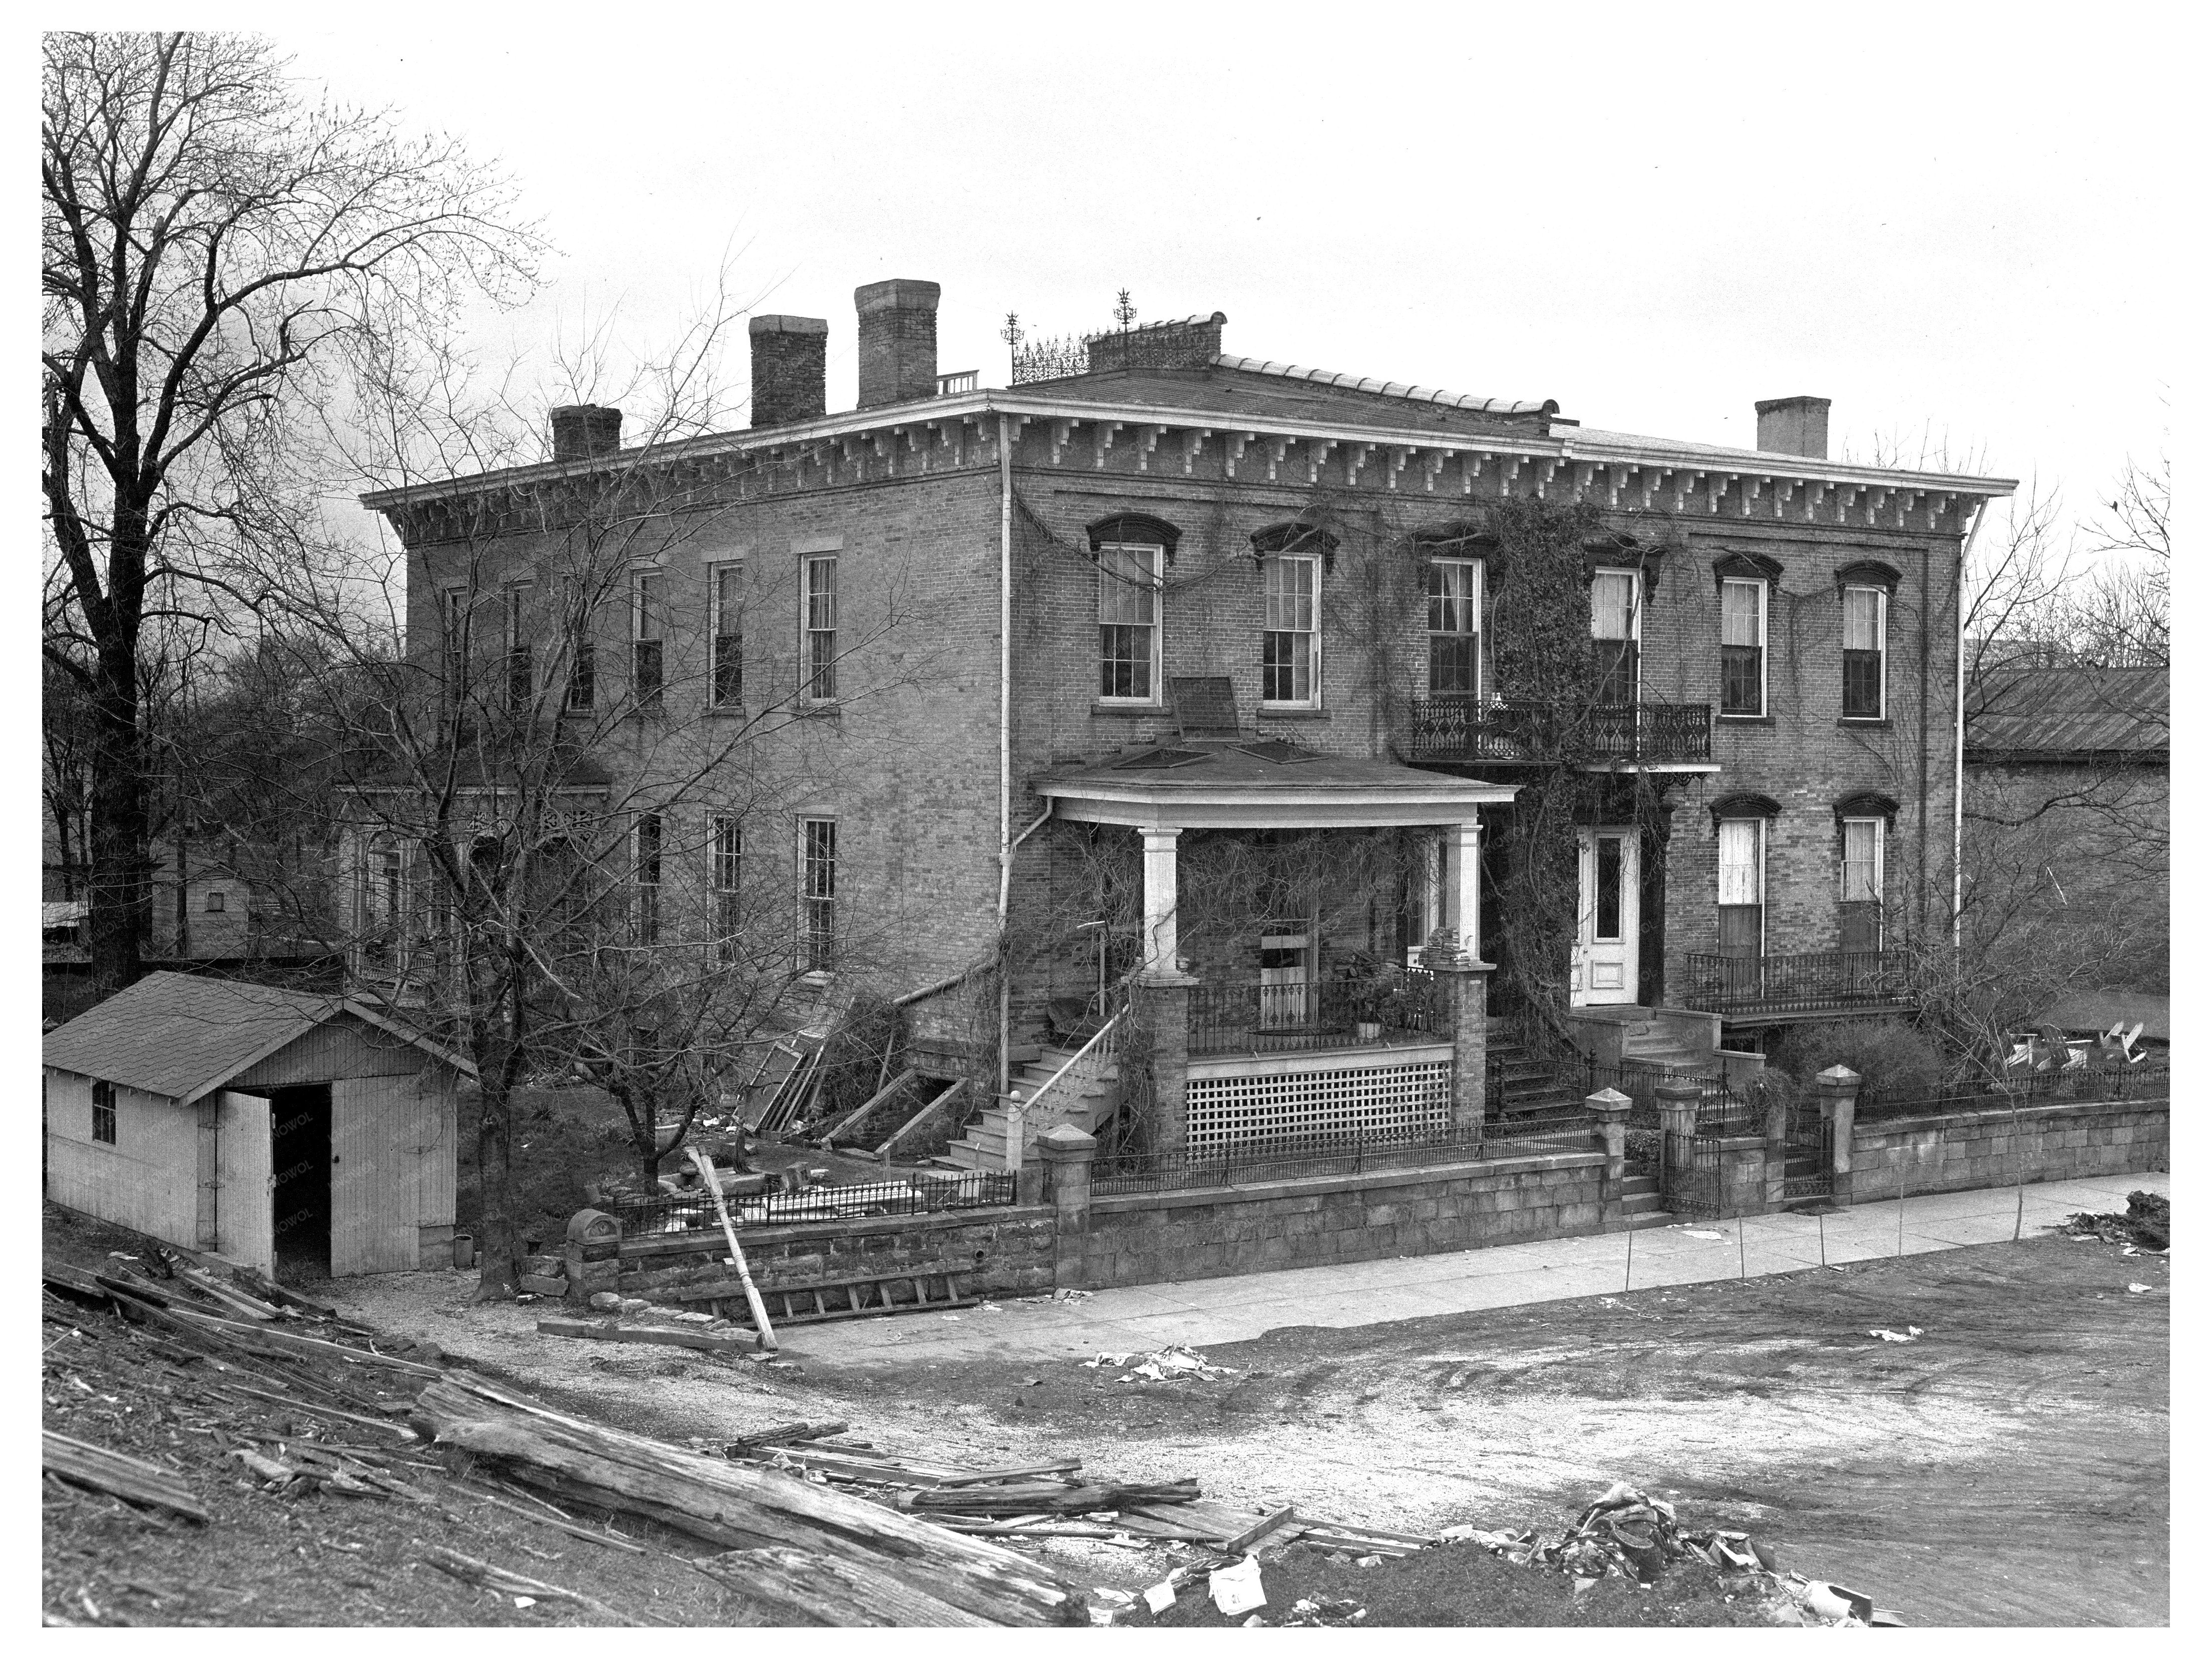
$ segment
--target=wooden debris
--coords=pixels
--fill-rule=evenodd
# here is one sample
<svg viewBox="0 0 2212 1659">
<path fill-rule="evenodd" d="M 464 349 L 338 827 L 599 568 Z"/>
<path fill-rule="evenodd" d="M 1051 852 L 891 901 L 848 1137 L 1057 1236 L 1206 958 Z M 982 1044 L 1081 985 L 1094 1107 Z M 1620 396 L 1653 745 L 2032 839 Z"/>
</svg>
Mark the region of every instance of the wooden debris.
<svg viewBox="0 0 2212 1659">
<path fill-rule="evenodd" d="M 460 1553 L 438 1546 L 425 1546 L 421 1559 L 427 1564 L 457 1578 L 504 1595 L 565 1601 L 617 1626 L 634 1626 L 642 1621 L 628 1617 L 590 1596 L 520 1575 Z"/>
<path fill-rule="evenodd" d="M 72 1484 L 137 1504 L 166 1510 L 204 1523 L 211 1520 L 210 1514 L 173 1472 L 46 1429 L 43 1432 L 42 1466 L 45 1472 Z"/>
<path fill-rule="evenodd" d="M 810 1424 L 804 1421 L 777 1426 L 751 1434 L 739 1437 L 726 1443 L 724 1455 L 734 1457 L 742 1455 L 754 1449 L 789 1442 L 825 1439 L 847 1431 L 850 1425 L 842 1421 Z"/>
<path fill-rule="evenodd" d="M 568 1534 L 626 1553 L 641 1554 L 648 1553 L 642 1547 L 611 1532 L 599 1530 L 531 1508 L 465 1480 L 458 1483 L 469 1496 L 528 1520 Z"/>
<path fill-rule="evenodd" d="M 990 1627 L 995 1621 L 931 1593 L 899 1577 L 856 1568 L 848 1559 L 819 1552 L 771 1545 L 695 1560 L 693 1565 L 742 1596 L 765 1605 L 777 1625 L 802 1626 Z"/>
<path fill-rule="evenodd" d="M 918 1070 L 909 1067 L 901 1073 L 895 1080 L 881 1087 L 859 1107 L 842 1119 L 817 1139 L 817 1144 L 827 1151 L 839 1135 L 862 1121 L 878 1106 L 903 1089 L 920 1076 Z"/>
<path fill-rule="evenodd" d="M 757 1351 L 754 1338 L 719 1335 L 678 1328 L 646 1326 L 624 1326 L 584 1320 L 553 1319 L 538 1321 L 537 1328 L 540 1333 L 580 1340 L 671 1346 L 714 1352 L 749 1353 Z"/>
<path fill-rule="evenodd" d="M 1251 1548 L 1267 1534 L 1291 1522 L 1295 1516 L 1295 1506 L 1284 1506 L 1269 1512 L 1250 1526 L 1223 1541 L 1220 1547 L 1224 1553 L 1240 1554 Z"/>
<path fill-rule="evenodd" d="M 1008 1482 L 1047 1475 L 1073 1474 L 1083 1467 L 1080 1459 L 1066 1459 L 1047 1463 L 983 1471 L 941 1481 L 939 1486 L 947 1488 Z"/>
<path fill-rule="evenodd" d="M 900 1501 L 918 1512 L 945 1512 L 987 1516 L 1030 1514 L 1073 1515 L 1120 1509 L 1131 1503 L 1171 1503 L 1196 1498 L 1200 1492 L 1194 1480 L 1162 1485 L 1000 1485 L 919 1491 Z"/>
</svg>

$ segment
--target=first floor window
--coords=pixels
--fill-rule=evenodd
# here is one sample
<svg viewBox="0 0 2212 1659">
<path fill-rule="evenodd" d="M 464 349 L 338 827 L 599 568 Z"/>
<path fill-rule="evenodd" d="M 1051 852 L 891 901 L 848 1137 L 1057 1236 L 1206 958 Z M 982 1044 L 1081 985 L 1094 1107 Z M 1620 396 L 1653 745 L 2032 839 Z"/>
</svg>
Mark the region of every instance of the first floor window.
<svg viewBox="0 0 2212 1659">
<path fill-rule="evenodd" d="M 1263 557 L 1264 593 L 1262 702 L 1280 706 L 1315 706 L 1318 702 L 1318 590 L 1322 561 L 1315 555 L 1275 554 Z"/>
<path fill-rule="evenodd" d="M 1480 690 L 1480 644 L 1481 562 L 1472 559 L 1434 559 L 1428 568 L 1429 690 L 1432 696 L 1473 696 Z"/>
<path fill-rule="evenodd" d="M 1721 714 L 1758 716 L 1765 714 L 1765 648 L 1767 584 L 1762 580 L 1724 579 L 1721 584 L 1723 681 L 1720 709 Z"/>
<path fill-rule="evenodd" d="M 712 882 L 715 907 L 715 924 L 718 959 L 726 964 L 735 959 L 740 919 L 739 911 L 740 864 L 742 847 L 740 821 L 734 816 L 717 815 L 713 821 Z"/>
<path fill-rule="evenodd" d="M 635 570 L 630 576 L 630 612 L 632 649 L 632 694 L 635 705 L 641 709 L 657 709 L 660 707 L 664 668 L 664 620 L 662 613 L 661 576 L 658 570 Z"/>
<path fill-rule="evenodd" d="M 1159 609 L 1164 550 L 1161 547 L 1108 543 L 1098 550 L 1100 653 L 1099 699 L 1105 702 L 1152 702 L 1158 696 L 1159 653 Z"/>
<path fill-rule="evenodd" d="M 659 939 L 662 866 L 663 821 L 659 814 L 642 814 L 635 823 L 634 866 L 636 900 L 635 911 L 636 942 L 647 945 L 656 945 Z"/>
<path fill-rule="evenodd" d="M 733 562 L 714 566 L 710 572 L 710 603 L 712 633 L 711 693 L 713 703 L 719 708 L 738 704 L 742 693 L 743 639 L 742 564 Z"/>
<path fill-rule="evenodd" d="M 837 562 L 834 554 L 805 557 L 802 565 L 803 651 L 802 672 L 805 699 L 819 703 L 832 701 L 836 697 Z"/>
<path fill-rule="evenodd" d="M 596 686 L 595 643 L 591 639 L 580 639 L 576 643 L 567 700 L 568 708 L 574 711 L 590 711 L 595 705 Z"/>
<path fill-rule="evenodd" d="M 1878 951 L 1882 946 L 1882 860 L 1885 823 L 1881 818 L 1845 818 L 1843 826 L 1839 945 L 1844 951 Z"/>
<path fill-rule="evenodd" d="M 1596 704 L 1602 708 L 1626 708 L 1636 703 L 1638 688 L 1640 623 L 1638 599 L 1639 574 L 1636 571 L 1601 570 L 1593 574 L 1590 590 L 1593 691 Z"/>
<path fill-rule="evenodd" d="M 1718 943 L 1722 956 L 1755 959 L 1763 953 L 1764 855 L 1765 823 L 1758 818 L 1723 819 L 1718 825 Z"/>
<path fill-rule="evenodd" d="M 92 1137 L 94 1141 L 112 1145 L 118 1141 L 114 1085 L 109 1082 L 96 1081 L 92 1084 Z"/>
<path fill-rule="evenodd" d="M 831 819 L 805 818 L 800 823 L 800 878 L 801 906 L 799 965 L 802 972 L 830 972 L 835 966 L 837 837 L 837 823 Z"/>
<path fill-rule="evenodd" d="M 1842 713 L 1844 718 L 1880 719 L 1885 714 L 1887 592 L 1880 587 L 1850 587 L 1843 590 L 1843 669 Z"/>
</svg>

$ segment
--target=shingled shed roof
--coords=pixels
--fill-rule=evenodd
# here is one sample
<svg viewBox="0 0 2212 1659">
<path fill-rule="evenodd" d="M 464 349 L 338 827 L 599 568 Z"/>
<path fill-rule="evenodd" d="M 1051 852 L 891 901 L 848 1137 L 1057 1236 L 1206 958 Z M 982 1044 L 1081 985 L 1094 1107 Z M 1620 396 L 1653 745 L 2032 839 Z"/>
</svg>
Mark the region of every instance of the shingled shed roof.
<svg viewBox="0 0 2212 1659">
<path fill-rule="evenodd" d="M 1985 672 L 1969 691 L 1966 744 L 1969 758 L 2059 758 L 2082 755 L 2136 756 L 2147 760 L 2164 757 L 2169 748 L 2170 701 L 2167 671 L 2162 667 L 2003 667 Z"/>
<path fill-rule="evenodd" d="M 160 971 L 149 975 L 45 1036 L 44 1064 L 190 1104 L 322 1024 L 349 1014 L 460 1071 L 473 1072 L 466 1061 L 362 1004 L 338 996 Z"/>
</svg>

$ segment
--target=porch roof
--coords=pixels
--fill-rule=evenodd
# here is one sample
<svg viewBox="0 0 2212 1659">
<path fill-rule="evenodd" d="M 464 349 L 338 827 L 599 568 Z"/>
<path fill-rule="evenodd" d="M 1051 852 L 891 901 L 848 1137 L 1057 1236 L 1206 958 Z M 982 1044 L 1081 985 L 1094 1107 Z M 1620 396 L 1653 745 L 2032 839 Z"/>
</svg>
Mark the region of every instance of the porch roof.
<svg viewBox="0 0 2212 1659">
<path fill-rule="evenodd" d="M 1060 817 L 1090 823 L 1183 829 L 1298 829 L 1439 826 L 1473 822 L 1480 805 L 1510 803 L 1516 787 L 1445 775 L 1380 761 L 1323 754 L 1281 740 L 1184 740 L 1136 749 L 1100 763 L 1048 775 L 1033 787 Z"/>
</svg>

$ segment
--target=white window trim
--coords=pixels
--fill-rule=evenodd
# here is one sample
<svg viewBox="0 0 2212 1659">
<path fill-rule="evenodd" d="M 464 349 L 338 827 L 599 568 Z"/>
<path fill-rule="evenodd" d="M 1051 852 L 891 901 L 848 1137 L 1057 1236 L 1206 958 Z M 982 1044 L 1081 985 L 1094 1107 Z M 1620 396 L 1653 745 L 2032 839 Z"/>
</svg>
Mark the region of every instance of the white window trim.
<svg viewBox="0 0 2212 1659">
<path fill-rule="evenodd" d="M 1869 584 L 1849 584 L 1843 589 L 1845 594 L 1856 592 L 1869 592 L 1875 595 L 1875 647 L 1880 671 L 1877 709 L 1873 715 L 1844 715 L 1848 720 L 1884 720 L 1888 717 L 1887 701 L 1887 612 L 1888 590 L 1884 586 Z"/>
<path fill-rule="evenodd" d="M 1485 562 L 1481 557 L 1453 556 L 1431 558 L 1431 566 L 1466 566 L 1472 571 L 1471 598 L 1474 641 L 1474 688 L 1469 695 L 1480 699 L 1484 684 L 1486 633 L 1483 624 L 1486 581 Z M 1432 628 L 1429 631 L 1430 639 L 1462 637 L 1455 634 L 1440 634 Z M 1431 690 L 1430 696 L 1441 695 Z"/>
<path fill-rule="evenodd" d="M 799 654 L 799 702 L 804 706 L 818 708 L 832 706 L 840 701 L 837 686 L 840 661 L 836 643 L 842 623 L 841 548 L 824 548 L 802 551 L 799 558 L 799 571 L 798 617 Z M 819 565 L 827 563 L 832 573 L 830 592 L 830 625 L 827 629 L 817 630 L 812 625 L 813 573 Z M 817 630 L 826 635 L 830 642 L 830 657 L 826 665 L 831 689 L 828 696 L 817 696 L 812 690 L 817 678 L 813 656 L 813 641 Z"/>
<path fill-rule="evenodd" d="M 718 696 L 720 662 L 720 641 L 725 637 L 722 590 L 724 575 L 734 573 L 741 583 L 746 562 L 742 554 L 713 561 L 707 567 L 708 586 L 708 700 L 709 708 L 738 708 L 743 704 L 744 641 L 743 627 L 744 607 L 741 599 L 738 607 L 738 646 L 740 686 L 738 696 L 726 702 Z"/>
<path fill-rule="evenodd" d="M 1723 589 L 1730 585 L 1755 586 L 1758 595 L 1756 646 L 1759 653 L 1759 706 L 1755 711 L 1734 710 L 1720 711 L 1719 719 L 1763 719 L 1768 714 L 1769 702 L 1768 606 L 1770 581 L 1764 578 L 1723 577 Z"/>
<path fill-rule="evenodd" d="M 795 842 L 798 926 L 795 955 L 808 965 L 801 969 L 801 979 L 811 984 L 827 984 L 836 971 L 839 929 L 836 922 L 842 902 L 836 890 L 836 877 L 842 850 L 834 847 L 829 861 L 831 890 L 828 900 L 830 924 L 829 931 L 830 968 L 825 969 L 812 965 L 810 959 L 810 907 L 812 901 L 807 889 L 808 830 L 814 824 L 830 824 L 834 842 L 840 819 L 830 814 L 811 813 L 799 817 Z"/>
<path fill-rule="evenodd" d="M 1849 894 L 1847 871 L 1848 834 L 1850 826 L 1856 824 L 1871 825 L 1873 834 L 1872 884 L 1875 894 L 1873 902 L 1882 904 L 1886 890 L 1884 864 L 1886 856 L 1887 820 L 1878 816 L 1845 817 L 1844 821 L 1845 857 L 1838 859 L 1839 902 L 1868 902 L 1851 900 Z"/>
<path fill-rule="evenodd" d="M 1322 646 L 1323 560 L 1320 553 L 1280 552 L 1262 555 L 1263 575 L 1263 645 L 1262 659 L 1264 690 L 1264 637 L 1268 633 L 1303 633 L 1308 642 L 1310 695 L 1303 699 L 1277 699 L 1262 696 L 1260 708 L 1268 710 L 1297 710 L 1317 709 L 1322 706 Z M 1265 624 L 1264 568 L 1268 562 L 1307 563 L 1312 569 L 1312 628 L 1304 630 L 1267 629 Z"/>
<path fill-rule="evenodd" d="M 1628 578 L 1630 591 L 1630 607 L 1627 640 L 1634 647 L 1635 665 L 1630 698 L 1631 707 L 1641 702 L 1641 678 L 1644 664 L 1641 635 L 1643 609 L 1642 570 L 1637 567 L 1600 567 L 1593 569 L 1592 575 L 1618 575 Z M 1592 625 L 1594 641 L 1595 617 L 1593 614 Z"/>
<path fill-rule="evenodd" d="M 1144 696 L 1110 696 L 1097 691 L 1093 700 L 1101 706 L 1136 708 L 1158 708 L 1164 707 L 1164 545 L 1157 543 L 1107 542 L 1100 544 L 1098 551 L 1149 555 L 1153 599 L 1149 666 L 1150 694 Z M 1100 589 L 1098 612 L 1103 613 L 1105 584 L 1112 580 L 1101 562 L 1097 573 Z M 1127 626 L 1106 623 L 1102 614 L 1095 617 L 1094 626 Z M 1094 652 L 1094 665 L 1103 654 Z"/>
<path fill-rule="evenodd" d="M 1759 957 L 1764 958 L 1765 934 L 1768 922 L 1767 877 L 1767 820 L 1763 817 L 1721 819 L 1722 824 L 1744 823 L 1753 825 L 1753 866 L 1756 877 L 1756 903 L 1760 914 Z M 1716 826 L 1717 858 L 1716 866 L 1717 897 L 1715 915 L 1717 930 L 1718 910 L 1722 908 L 1717 897 L 1719 862 L 1718 851 L 1719 830 Z"/>
</svg>

